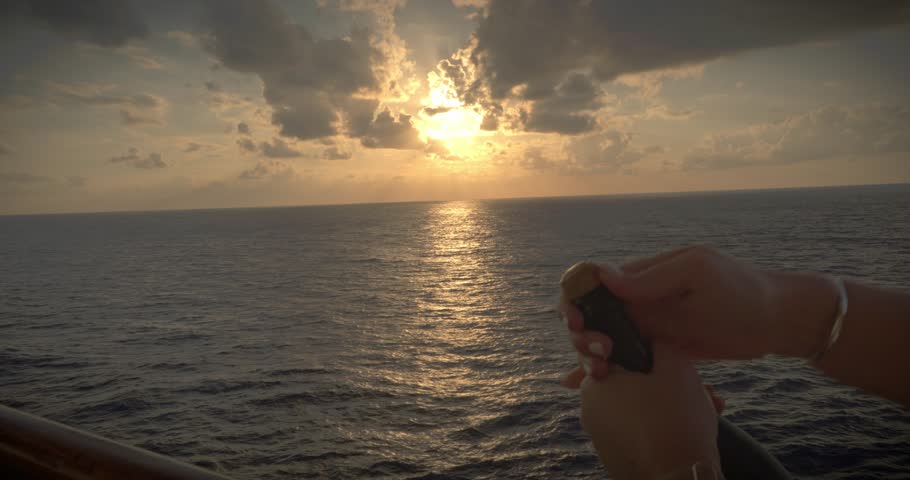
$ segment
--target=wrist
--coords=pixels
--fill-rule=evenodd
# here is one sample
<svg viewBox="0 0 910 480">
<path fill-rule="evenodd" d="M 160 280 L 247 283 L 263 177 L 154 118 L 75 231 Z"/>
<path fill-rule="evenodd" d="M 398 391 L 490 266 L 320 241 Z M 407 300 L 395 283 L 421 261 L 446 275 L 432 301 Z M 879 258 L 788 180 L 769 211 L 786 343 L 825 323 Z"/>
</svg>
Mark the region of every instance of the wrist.
<svg viewBox="0 0 910 480">
<path fill-rule="evenodd" d="M 810 358 L 824 341 L 837 310 L 838 291 L 828 278 L 822 275 L 805 273 L 770 273 L 775 291 L 775 301 L 774 316 L 771 320 L 772 334 L 774 341 L 772 353 L 791 357 Z"/>
</svg>

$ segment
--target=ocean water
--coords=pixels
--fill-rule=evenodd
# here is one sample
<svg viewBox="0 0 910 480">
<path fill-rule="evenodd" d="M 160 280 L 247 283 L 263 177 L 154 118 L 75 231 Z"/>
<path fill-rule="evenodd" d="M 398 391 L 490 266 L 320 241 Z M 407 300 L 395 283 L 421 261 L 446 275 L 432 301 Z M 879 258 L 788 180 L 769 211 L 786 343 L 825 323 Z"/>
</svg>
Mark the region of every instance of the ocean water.
<svg viewBox="0 0 910 480">
<path fill-rule="evenodd" d="M 604 478 L 604 472 L 579 426 L 577 396 L 558 387 L 559 376 L 574 366 L 574 356 L 555 308 L 561 271 L 584 258 L 617 262 L 690 243 L 704 243 L 769 268 L 825 271 L 889 287 L 910 288 L 910 185 L 705 194 L 419 203 L 260 209 L 0 217 L 0 403 L 227 473 L 239 479 L 346 478 Z M 828 381 L 798 361 L 773 358 L 758 361 L 702 364 L 701 373 L 727 400 L 727 417 L 757 438 L 798 478 L 910 478 L 910 415 L 896 406 Z"/>
</svg>

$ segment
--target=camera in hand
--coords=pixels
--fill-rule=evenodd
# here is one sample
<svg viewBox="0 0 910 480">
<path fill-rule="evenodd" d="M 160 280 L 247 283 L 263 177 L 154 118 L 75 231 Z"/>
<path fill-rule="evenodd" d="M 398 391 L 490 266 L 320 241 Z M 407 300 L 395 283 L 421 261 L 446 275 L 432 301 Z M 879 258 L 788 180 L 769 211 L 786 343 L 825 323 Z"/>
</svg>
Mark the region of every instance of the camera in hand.
<svg viewBox="0 0 910 480">
<path fill-rule="evenodd" d="M 653 356 L 649 341 L 642 336 L 635 324 L 626 312 L 624 304 L 599 279 L 599 266 L 590 262 L 581 262 L 568 269 L 560 282 L 564 301 L 575 305 L 583 315 L 585 329 L 602 332 L 613 340 L 613 348 L 608 360 L 612 363 L 620 366 L 629 371 L 649 373 L 653 367 Z"/>
</svg>

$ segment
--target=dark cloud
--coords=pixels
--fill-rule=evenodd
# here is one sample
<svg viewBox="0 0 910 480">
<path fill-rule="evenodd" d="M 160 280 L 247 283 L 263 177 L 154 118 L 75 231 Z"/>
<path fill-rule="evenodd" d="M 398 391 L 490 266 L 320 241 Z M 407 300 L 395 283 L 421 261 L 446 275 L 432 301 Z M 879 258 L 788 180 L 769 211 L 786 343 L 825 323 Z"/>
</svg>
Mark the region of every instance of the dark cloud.
<svg viewBox="0 0 910 480">
<path fill-rule="evenodd" d="M 414 149 L 420 149 L 424 147 L 418 136 L 418 132 L 411 123 L 411 116 L 401 113 L 396 117 L 387 109 L 379 113 L 365 134 L 361 139 L 361 143 L 364 147 L 373 148 Z"/>
<path fill-rule="evenodd" d="M 227 68 L 257 74 L 264 84 L 264 98 L 272 108 L 272 123 L 278 126 L 281 135 L 302 140 L 324 139 L 341 134 L 360 139 L 362 144 L 374 148 L 419 148 L 416 132 L 410 122 L 410 117 L 393 118 L 388 112 L 375 115 L 380 102 L 362 95 L 381 91 L 379 68 L 387 59 L 383 51 L 373 40 L 371 32 L 362 28 L 355 28 L 345 38 L 323 39 L 316 38 L 302 26 L 293 23 L 277 5 L 270 1 L 250 2 L 235 0 L 230 2 L 208 1 L 207 15 L 210 32 L 207 47 Z"/>
<path fill-rule="evenodd" d="M 303 155 L 300 151 L 294 149 L 284 141 L 278 138 L 274 138 L 272 143 L 265 142 L 261 142 L 259 146 L 259 151 L 265 156 L 271 158 L 290 158 L 299 157 Z"/>
<path fill-rule="evenodd" d="M 48 99 L 55 103 L 72 103 L 93 106 L 131 106 L 139 108 L 155 108 L 164 103 L 163 99 L 147 93 L 141 93 L 130 95 L 118 95 L 109 93 L 110 87 L 88 83 L 75 83 L 71 84 L 55 83 L 48 83 Z"/>
<path fill-rule="evenodd" d="M 144 108 L 153 108 L 157 107 L 162 103 L 159 98 L 149 94 L 139 93 L 141 94 L 136 94 L 131 97 L 130 98 L 133 105 Z"/>
<path fill-rule="evenodd" d="M 168 166 L 162 159 L 161 155 L 158 153 L 150 153 L 143 158 L 135 147 L 130 147 L 126 154 L 113 157 L 107 160 L 111 163 L 124 163 L 140 169 L 156 169 L 165 168 Z"/>
<path fill-rule="evenodd" d="M 533 103 L 532 111 L 522 113 L 522 120 L 525 129 L 530 131 L 560 133 L 573 135 L 593 131 L 597 126 L 592 112 L 597 110 L 603 106 L 600 87 L 596 83 L 589 75 L 574 73 L 568 76 L 566 80 L 555 88 L 551 95 L 545 96 Z"/>
<path fill-rule="evenodd" d="M 166 168 L 167 164 L 163 161 L 159 153 L 151 153 L 140 161 L 133 162 L 133 166 L 137 168 L 146 169 L 155 169 Z"/>
<path fill-rule="evenodd" d="M 338 113 L 335 106 L 328 95 L 308 89 L 302 89 L 296 96 L 292 102 L 275 103 L 273 97 L 270 101 L 268 90 L 265 97 L 273 106 L 272 123 L 279 126 L 281 135 L 293 137 L 303 140 L 315 139 L 332 136 L 338 133 Z"/>
<path fill-rule="evenodd" d="M 345 3 L 341 9 L 375 14 L 378 19 L 367 28 L 359 21 L 345 35 L 334 38 L 319 38 L 301 25 L 296 23 L 272 0 L 202 0 L 180 10 L 201 14 L 202 30 L 193 37 L 217 59 L 218 65 L 235 71 L 256 74 L 263 83 L 263 96 L 272 109 L 272 120 L 282 136 L 305 140 L 327 138 L 344 135 L 359 139 L 369 131 L 375 133 L 386 125 L 372 125 L 379 103 L 375 98 L 388 91 L 400 91 L 393 79 L 405 67 L 392 59 L 405 58 L 404 44 L 394 42 L 394 8 L 374 8 L 354 2 Z M 75 18 L 84 23 L 97 17 L 99 26 L 125 18 L 120 26 L 123 31 L 144 35 L 147 31 L 131 2 L 101 1 L 78 2 L 23 0 L 13 10 L 23 15 L 40 11 L 43 17 Z M 119 106 L 120 120 L 127 125 L 163 124 L 162 107 L 142 104 L 142 98 L 130 99 L 101 90 L 93 93 L 70 91 L 84 103 L 100 106 Z M 222 87 L 213 81 L 202 83 L 216 104 L 224 103 Z M 383 136 L 376 134 L 365 143 L 382 143 Z M 101 44 L 112 45 L 116 42 L 98 40 Z M 121 43 L 132 36 L 124 33 Z"/>
<path fill-rule="evenodd" d="M 339 149 L 337 146 L 332 146 L 327 148 L 323 150 L 322 158 L 328 160 L 346 160 L 351 158 L 352 154 L 351 152 Z"/>
<path fill-rule="evenodd" d="M 346 116 L 351 97 L 358 92 L 378 91 L 379 81 L 372 67 L 383 60 L 382 52 L 371 42 L 369 31 L 356 28 L 345 38 L 317 39 L 301 25 L 294 24 L 278 6 L 269 1 L 252 2 L 241 0 L 222 1 L 208 0 L 207 5 L 207 24 L 210 30 L 206 46 L 223 65 L 234 70 L 257 74 L 264 83 L 264 97 L 273 109 L 272 122 L 280 127 L 280 134 L 306 140 L 336 135 L 341 124 L 339 114 Z"/>
<path fill-rule="evenodd" d="M 244 122 L 241 122 L 237 124 L 237 129 L 238 133 L 245 135 L 249 135 L 252 133 L 248 124 Z"/>
<path fill-rule="evenodd" d="M 140 159 L 137 148 L 133 147 L 129 148 L 127 153 L 119 156 L 111 157 L 108 162 L 115 163 L 132 162 Z"/>
<path fill-rule="evenodd" d="M 221 112 L 231 109 L 237 109 L 247 106 L 252 102 L 251 98 L 229 93 L 224 91 L 219 90 L 217 91 L 208 91 L 203 100 L 205 102 L 213 108 L 213 110 Z M 229 130 L 233 128 L 230 126 Z"/>
<path fill-rule="evenodd" d="M 666 153 L 668 151 L 665 147 L 658 145 L 651 145 L 641 150 L 647 155 Z"/>
<path fill-rule="evenodd" d="M 45 26 L 54 31 L 84 42 L 107 47 L 117 47 L 123 45 L 132 39 L 143 38 L 149 34 L 149 28 L 132 1 L 124 0 L 6 0 L 0 8 L 0 12 L 5 17 L 12 19 L 23 18 Z"/>
<path fill-rule="evenodd" d="M 344 123 L 346 130 L 346 134 L 351 137 L 358 138 L 362 137 L 366 135 L 374 121 L 374 115 L 379 104 L 378 100 L 368 99 L 352 98 L 345 101 L 345 112 Z"/>
<path fill-rule="evenodd" d="M 296 150 L 286 142 L 279 138 L 274 138 L 271 143 L 263 141 L 256 145 L 250 138 L 242 138 L 237 140 L 237 144 L 243 151 L 250 152 L 260 152 L 264 157 L 275 158 L 292 158 L 304 156 L 303 152 Z"/>
<path fill-rule="evenodd" d="M 544 111 L 539 111 L 535 108 L 532 114 L 522 116 L 523 122 L 526 129 L 530 131 L 549 133 L 560 133 L 573 135 L 588 132 L 594 129 L 596 125 L 592 116 L 585 114 L 574 114 L 556 113 Z"/>
<path fill-rule="evenodd" d="M 97 107 L 118 108 L 121 121 L 124 125 L 164 125 L 164 118 L 168 109 L 168 104 L 166 100 L 158 96 L 145 93 L 141 93 L 130 95 L 120 95 L 109 93 L 110 87 L 91 84 L 66 84 L 50 83 L 47 87 L 47 91 L 45 100 L 53 104 L 73 104 Z"/>
<path fill-rule="evenodd" d="M 237 144 L 242 150 L 250 152 L 256 152 L 257 148 L 254 142 L 247 138 L 237 139 Z"/>
<path fill-rule="evenodd" d="M 472 57 L 481 68 L 495 98 L 506 97 L 514 86 L 527 85 L 528 91 L 548 93 L 570 72 L 589 68 L 599 80 L 610 80 L 620 75 L 701 62 L 754 49 L 830 39 L 846 33 L 879 28 L 908 22 L 909 18 L 906 1 L 874 0 L 864 2 L 823 0 L 796 2 L 777 0 L 701 0 L 683 3 L 660 0 L 648 0 L 636 2 L 568 0 L 493 0 L 476 33 L 477 45 Z"/>
<path fill-rule="evenodd" d="M 461 51 L 449 58 L 439 62 L 436 67 L 437 72 L 445 78 L 449 80 L 460 98 L 469 104 L 480 103 L 483 98 L 487 96 L 483 91 L 483 83 L 476 76 L 475 67 L 471 63 L 471 59 L 464 56 Z"/>
<path fill-rule="evenodd" d="M 622 170 L 650 155 L 658 153 L 653 149 L 636 147 L 632 142 L 632 137 L 630 133 L 617 130 L 608 130 L 602 133 L 575 138 L 565 146 L 569 161 L 567 167 L 570 172 L 582 174 L 593 173 L 614 173 Z"/>
<path fill-rule="evenodd" d="M 240 173 L 238 177 L 241 180 L 260 180 L 270 178 L 289 178 L 294 176 L 294 171 L 292 167 L 286 163 L 276 160 L 260 160 L 257 165 Z"/>
<path fill-rule="evenodd" d="M 454 85 L 463 101 L 484 107 L 484 129 L 497 126 L 500 113 L 490 110 L 506 98 L 531 102 L 523 117 L 523 127 L 533 131 L 583 134 L 596 126 L 589 111 L 598 106 L 597 84 L 615 79 L 621 75 L 695 64 L 756 49 L 832 39 L 848 33 L 908 23 L 910 15 L 906 2 L 883 0 L 864 2 L 847 1 L 705 0 L 686 2 L 651 0 L 636 2 L 573 0 L 492 0 L 475 33 L 475 43 L 467 55 L 460 52 L 437 66 Z M 685 118 L 688 112 L 653 111 L 653 116 L 661 118 Z"/>
<path fill-rule="evenodd" d="M 650 156 L 664 152 L 661 147 L 648 147 L 642 148 L 633 144 L 631 133 L 617 130 L 607 130 L 599 133 L 578 136 L 563 145 L 562 151 L 556 154 L 545 152 L 541 147 L 529 147 L 515 163 L 520 167 L 530 170 L 550 172 L 566 175 L 583 175 L 613 173 L 630 173 L 634 164 Z"/>
<path fill-rule="evenodd" d="M 546 171 L 557 168 L 559 164 L 546 156 L 542 149 L 539 147 L 529 147 L 524 153 L 517 163 L 520 167 L 530 170 Z"/>
<path fill-rule="evenodd" d="M 452 107 L 424 107 L 422 110 L 423 113 L 430 116 L 448 112 L 452 110 Z"/>
<path fill-rule="evenodd" d="M 440 58 L 446 58 L 468 42 L 477 23 L 464 11 L 456 8 L 450 0 L 421 0 L 402 2 L 402 7 L 395 9 L 395 29 L 407 43 L 410 58 L 419 71 L 427 71 L 433 68 Z"/>
<path fill-rule="evenodd" d="M 28 185 L 48 183 L 52 182 L 51 177 L 35 175 L 21 172 L 8 172 L 6 173 L 0 173 L 0 185 Z"/>
<path fill-rule="evenodd" d="M 489 131 L 497 130 L 501 123 L 500 118 L 504 112 L 503 107 L 499 101 L 493 101 L 490 97 L 487 86 L 479 76 L 467 50 L 461 50 L 449 58 L 441 61 L 436 65 L 436 73 L 447 81 L 458 97 L 465 104 L 479 107 L 483 115 L 481 129 Z"/>
<path fill-rule="evenodd" d="M 119 112 L 122 124 L 131 126 L 140 125 L 162 125 L 163 121 L 158 116 L 147 114 L 147 112 L 139 111 L 131 109 L 121 109 Z"/>
<path fill-rule="evenodd" d="M 901 153 L 910 153 L 910 107 L 903 105 L 869 105 L 853 107 L 830 106 L 790 117 L 781 122 L 757 125 L 744 129 L 709 135 L 684 158 L 681 168 L 689 170 L 718 169 L 767 164 L 784 164 L 832 158 L 861 158 L 876 154 Z"/>
<path fill-rule="evenodd" d="M 487 114 L 483 117 L 480 128 L 485 131 L 496 131 L 499 127 L 499 121 L 498 116 L 494 115 Z"/>
<path fill-rule="evenodd" d="M 257 180 L 265 177 L 269 175 L 268 167 L 258 163 L 255 167 L 242 171 L 238 178 L 242 180 Z"/>
</svg>

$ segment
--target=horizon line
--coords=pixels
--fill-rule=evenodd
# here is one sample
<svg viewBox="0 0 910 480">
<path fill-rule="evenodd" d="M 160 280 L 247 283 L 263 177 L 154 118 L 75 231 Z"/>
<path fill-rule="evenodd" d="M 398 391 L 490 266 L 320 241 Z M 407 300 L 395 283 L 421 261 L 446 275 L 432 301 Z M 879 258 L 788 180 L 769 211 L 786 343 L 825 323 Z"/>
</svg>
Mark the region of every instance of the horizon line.
<svg viewBox="0 0 910 480">
<path fill-rule="evenodd" d="M 231 210 L 279 209 L 318 207 L 329 207 L 421 203 L 460 202 L 514 200 L 616 197 L 669 196 L 689 194 L 693 195 L 704 194 L 739 193 L 778 191 L 811 190 L 860 187 L 910 186 L 910 182 L 899 182 L 887 183 L 849 184 L 818 185 L 790 187 L 771 187 L 694 190 L 652 191 L 639 192 L 565 195 L 553 195 L 498 197 L 486 197 L 457 199 L 453 198 L 447 199 L 377 201 L 330 203 L 240 206 L 148 209 L 101 210 L 48 212 L 14 213 L 0 213 L 0 217 L 85 215 L 157 213 L 172 212 L 185 212 Z"/>
</svg>

